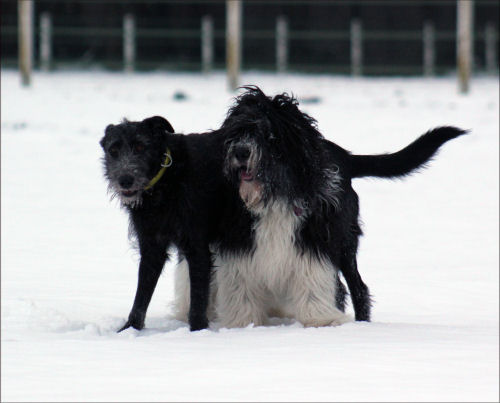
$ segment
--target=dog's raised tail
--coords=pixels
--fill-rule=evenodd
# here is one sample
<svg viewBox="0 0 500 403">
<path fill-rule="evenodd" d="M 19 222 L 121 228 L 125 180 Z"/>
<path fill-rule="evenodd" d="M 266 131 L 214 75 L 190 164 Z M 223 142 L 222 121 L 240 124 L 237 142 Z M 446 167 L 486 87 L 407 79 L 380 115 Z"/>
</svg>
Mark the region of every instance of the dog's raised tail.
<svg viewBox="0 0 500 403">
<path fill-rule="evenodd" d="M 425 165 L 445 142 L 467 133 L 469 131 L 450 126 L 442 126 L 429 131 L 403 149 L 397 152 L 389 154 L 371 155 L 351 155 L 351 175 L 353 178 L 370 176 L 374 177 L 393 178 L 402 177 Z"/>
</svg>

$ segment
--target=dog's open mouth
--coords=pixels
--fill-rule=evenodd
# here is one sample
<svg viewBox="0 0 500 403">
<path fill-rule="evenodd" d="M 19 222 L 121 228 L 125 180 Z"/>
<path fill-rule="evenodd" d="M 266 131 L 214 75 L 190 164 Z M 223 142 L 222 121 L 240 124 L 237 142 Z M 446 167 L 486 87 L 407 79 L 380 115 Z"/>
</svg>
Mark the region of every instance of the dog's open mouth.
<svg viewBox="0 0 500 403">
<path fill-rule="evenodd" d="M 122 189 L 121 194 L 126 197 L 131 197 L 135 196 L 138 192 L 137 190 L 123 190 Z"/>
<path fill-rule="evenodd" d="M 240 180 L 248 182 L 253 181 L 254 177 L 252 173 L 249 171 L 248 171 L 246 167 L 242 167 L 239 172 Z"/>
</svg>

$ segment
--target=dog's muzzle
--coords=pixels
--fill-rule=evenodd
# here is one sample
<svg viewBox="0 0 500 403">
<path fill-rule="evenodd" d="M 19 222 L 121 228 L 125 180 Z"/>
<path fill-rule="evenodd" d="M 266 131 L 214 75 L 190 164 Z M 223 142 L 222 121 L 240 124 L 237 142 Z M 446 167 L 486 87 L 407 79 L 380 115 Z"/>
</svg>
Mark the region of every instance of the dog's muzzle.
<svg viewBox="0 0 500 403">
<path fill-rule="evenodd" d="M 262 184 L 255 178 L 255 168 L 253 165 L 254 160 L 252 156 L 252 148 L 246 144 L 237 144 L 230 150 L 229 155 L 230 168 L 233 173 L 233 177 L 238 183 L 240 197 L 249 209 L 255 208 L 260 202 L 262 198 Z"/>
<path fill-rule="evenodd" d="M 251 153 L 251 151 L 249 147 L 244 145 L 236 145 L 232 151 L 232 153 L 233 157 L 239 162 L 243 164 L 247 163 Z"/>
<path fill-rule="evenodd" d="M 135 179 L 132 175 L 127 174 L 120 176 L 118 179 L 118 183 L 120 187 L 119 191 L 121 195 L 122 196 L 126 198 L 134 197 L 138 192 L 138 190 L 134 189 Z"/>
<path fill-rule="evenodd" d="M 251 168 L 249 165 L 249 161 L 251 154 L 251 150 L 249 146 L 243 145 L 237 145 L 230 151 L 230 156 L 231 168 L 233 172 L 237 172 L 238 180 L 243 181 L 249 182 L 254 180 L 254 176 Z"/>
</svg>

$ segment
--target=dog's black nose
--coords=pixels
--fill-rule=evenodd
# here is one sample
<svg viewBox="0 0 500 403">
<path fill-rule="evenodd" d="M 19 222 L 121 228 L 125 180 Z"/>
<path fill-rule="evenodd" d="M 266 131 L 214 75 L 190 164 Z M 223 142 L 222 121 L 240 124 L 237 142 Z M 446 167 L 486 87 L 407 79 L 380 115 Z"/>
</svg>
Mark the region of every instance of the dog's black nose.
<svg viewBox="0 0 500 403">
<path fill-rule="evenodd" d="M 236 146 L 234 149 L 233 153 L 236 159 L 242 162 L 244 162 L 249 158 L 250 154 L 250 150 L 248 147 L 244 146 Z"/>
<path fill-rule="evenodd" d="M 124 189 L 128 189 L 133 185 L 134 181 L 134 177 L 130 175 L 124 175 L 120 177 L 118 181 L 120 186 Z"/>
</svg>

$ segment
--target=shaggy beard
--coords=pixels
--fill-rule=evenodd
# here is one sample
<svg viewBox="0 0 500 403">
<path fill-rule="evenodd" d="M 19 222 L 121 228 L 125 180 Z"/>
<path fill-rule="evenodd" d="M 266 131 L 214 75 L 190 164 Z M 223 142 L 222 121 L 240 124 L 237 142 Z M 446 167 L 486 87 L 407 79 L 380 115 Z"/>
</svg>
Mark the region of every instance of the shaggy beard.
<svg viewBox="0 0 500 403">
<path fill-rule="evenodd" d="M 129 207 L 134 208 L 139 207 L 142 203 L 142 191 L 138 191 L 135 195 L 131 197 L 127 197 L 122 194 L 121 190 L 117 190 L 111 183 L 108 187 L 108 192 L 110 195 L 110 200 L 118 199 L 123 207 Z"/>
<path fill-rule="evenodd" d="M 239 141 L 231 143 L 227 152 L 224 170 L 225 174 L 230 177 L 238 184 L 239 194 L 241 199 L 249 210 L 256 210 L 263 200 L 264 188 L 263 183 L 257 179 L 257 173 L 258 167 L 261 157 L 261 153 L 254 140 L 243 139 Z M 240 162 L 233 154 L 233 150 L 240 146 L 248 147 L 250 154 L 246 163 Z M 243 177 L 243 172 L 249 173 L 251 177 Z"/>
<path fill-rule="evenodd" d="M 240 180 L 239 194 L 248 209 L 256 208 L 262 200 L 263 194 L 263 184 L 255 179 L 251 181 Z"/>
</svg>

